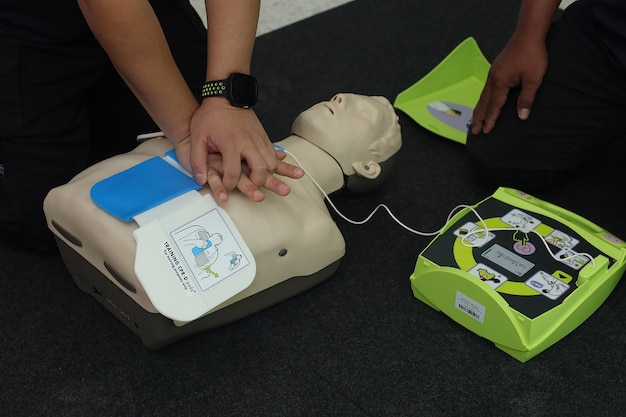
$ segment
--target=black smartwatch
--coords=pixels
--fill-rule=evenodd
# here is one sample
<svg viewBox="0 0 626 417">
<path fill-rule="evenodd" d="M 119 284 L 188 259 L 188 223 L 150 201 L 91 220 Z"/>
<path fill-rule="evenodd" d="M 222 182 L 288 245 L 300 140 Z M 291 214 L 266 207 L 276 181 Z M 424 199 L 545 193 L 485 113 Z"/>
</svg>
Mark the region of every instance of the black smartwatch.
<svg viewBox="0 0 626 417">
<path fill-rule="evenodd" d="M 234 106 L 244 108 L 252 107 L 256 104 L 258 96 L 258 85 L 256 79 L 252 76 L 239 73 L 233 73 L 226 79 L 206 82 L 202 87 L 201 94 L 202 98 L 219 97 L 224 97 Z"/>
</svg>

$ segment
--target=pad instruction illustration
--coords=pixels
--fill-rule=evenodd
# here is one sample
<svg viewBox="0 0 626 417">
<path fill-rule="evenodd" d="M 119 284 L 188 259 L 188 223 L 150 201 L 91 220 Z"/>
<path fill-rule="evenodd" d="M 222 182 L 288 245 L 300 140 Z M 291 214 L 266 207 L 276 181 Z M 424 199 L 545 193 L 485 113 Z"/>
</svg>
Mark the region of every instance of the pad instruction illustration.
<svg viewBox="0 0 626 417">
<path fill-rule="evenodd" d="M 244 255 L 240 244 L 218 211 L 214 209 L 206 213 L 200 217 L 170 232 L 170 236 L 190 271 L 187 275 L 193 276 L 197 285 L 202 292 L 221 282 L 249 265 L 249 261 Z"/>
</svg>

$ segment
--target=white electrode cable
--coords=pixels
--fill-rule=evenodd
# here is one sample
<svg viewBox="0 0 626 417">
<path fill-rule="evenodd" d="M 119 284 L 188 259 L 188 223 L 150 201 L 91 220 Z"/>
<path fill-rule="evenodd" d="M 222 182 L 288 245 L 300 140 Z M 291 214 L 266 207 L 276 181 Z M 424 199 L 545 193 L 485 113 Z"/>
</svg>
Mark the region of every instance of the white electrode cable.
<svg viewBox="0 0 626 417">
<path fill-rule="evenodd" d="M 434 236 L 440 233 L 459 209 L 468 209 L 475 215 L 482 226 L 469 232 L 461 239 L 461 243 L 465 246 L 472 247 L 477 247 L 482 245 L 485 240 L 489 238 L 489 233 L 495 231 L 507 231 L 516 230 L 526 234 L 533 233 L 539 236 L 548 254 L 555 260 L 561 262 L 581 256 L 588 258 L 593 266 L 595 263 L 593 257 L 587 253 L 578 253 L 569 255 L 559 258 L 553 253 L 544 238 L 536 230 L 519 228 L 515 229 L 507 228 L 489 228 L 474 207 L 462 204 L 453 208 L 449 214 L 444 225 L 439 230 L 431 232 L 424 232 L 416 230 L 406 225 L 395 216 L 385 204 L 378 204 L 367 217 L 360 221 L 351 219 L 342 213 L 335 205 L 328 195 L 319 184 L 308 172 L 308 171 L 293 153 L 277 145 L 273 145 L 277 150 L 285 153 L 293 158 L 296 163 L 319 190 L 323 195 L 325 199 L 335 212 L 339 216 L 347 222 L 356 225 L 361 225 L 366 223 L 376 214 L 379 209 L 384 209 L 393 220 L 404 229 L 414 234 L 422 236 Z M 480 234 L 477 244 L 467 241 L 468 236 Z"/>
<path fill-rule="evenodd" d="M 468 232 L 461 240 L 462 244 L 467 247 L 474 247 L 481 246 L 488 238 L 488 233 L 496 231 L 517 231 L 525 234 L 532 233 L 537 235 L 545 248 L 547 253 L 556 261 L 561 262 L 574 259 L 580 256 L 588 258 L 592 265 L 596 265 L 594 259 L 589 253 L 583 252 L 566 255 L 559 258 L 550 250 L 548 243 L 540 233 L 533 229 L 517 228 L 489 228 L 485 227 L 484 229 L 476 229 Z M 477 244 L 473 244 L 472 242 L 467 242 L 467 236 L 482 233 L 478 238 L 483 241 Z M 522 244 L 523 247 L 526 244 Z"/>
<path fill-rule="evenodd" d="M 464 205 L 459 205 L 452 209 L 444 225 L 436 231 L 430 232 L 422 232 L 414 229 L 406 225 L 397 218 L 385 204 L 378 204 L 366 218 L 360 221 L 351 219 L 342 213 L 335 205 L 328 195 L 319 184 L 308 172 L 308 171 L 294 154 L 282 148 L 276 148 L 280 151 L 283 152 L 292 157 L 298 166 L 303 170 L 305 174 L 321 192 L 326 200 L 335 212 L 338 215 L 347 222 L 352 224 L 359 225 L 365 224 L 367 222 L 374 216 L 379 209 L 384 209 L 393 220 L 399 225 L 408 231 L 417 235 L 424 236 L 434 236 L 440 233 L 456 212 L 461 209 L 466 208 L 473 212 L 477 217 L 485 229 L 487 229 L 485 222 L 472 206 Z"/>
</svg>

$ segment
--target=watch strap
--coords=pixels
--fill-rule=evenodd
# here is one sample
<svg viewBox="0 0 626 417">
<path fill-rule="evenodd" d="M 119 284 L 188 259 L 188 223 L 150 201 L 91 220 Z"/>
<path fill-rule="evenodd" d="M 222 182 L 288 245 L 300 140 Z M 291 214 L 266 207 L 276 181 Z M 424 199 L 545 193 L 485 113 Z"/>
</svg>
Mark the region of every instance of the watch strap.
<svg viewBox="0 0 626 417">
<path fill-rule="evenodd" d="M 228 79 L 224 80 L 218 80 L 206 82 L 201 89 L 201 97 L 204 98 L 219 96 L 223 96 L 225 92 L 227 87 Z"/>
</svg>

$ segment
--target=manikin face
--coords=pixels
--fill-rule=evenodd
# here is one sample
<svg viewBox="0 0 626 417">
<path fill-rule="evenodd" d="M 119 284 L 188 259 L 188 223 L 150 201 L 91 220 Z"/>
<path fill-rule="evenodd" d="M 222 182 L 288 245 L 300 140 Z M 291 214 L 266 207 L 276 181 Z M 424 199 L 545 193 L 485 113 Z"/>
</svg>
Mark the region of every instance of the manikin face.
<svg viewBox="0 0 626 417">
<path fill-rule="evenodd" d="M 335 95 L 330 101 L 318 103 L 300 114 L 295 120 L 292 126 L 292 133 L 303 138 L 325 150 L 339 162 L 345 174 L 350 175 L 354 173 L 354 163 L 383 162 L 398 151 L 401 145 L 400 130 L 397 122 L 398 118 L 392 106 L 386 98 L 343 93 Z M 390 137 L 390 140 L 380 141 L 385 137 Z"/>
</svg>

